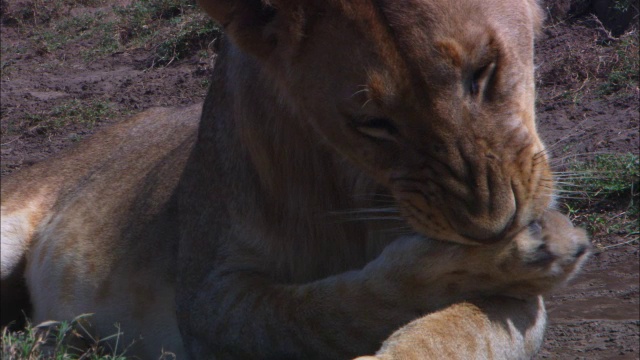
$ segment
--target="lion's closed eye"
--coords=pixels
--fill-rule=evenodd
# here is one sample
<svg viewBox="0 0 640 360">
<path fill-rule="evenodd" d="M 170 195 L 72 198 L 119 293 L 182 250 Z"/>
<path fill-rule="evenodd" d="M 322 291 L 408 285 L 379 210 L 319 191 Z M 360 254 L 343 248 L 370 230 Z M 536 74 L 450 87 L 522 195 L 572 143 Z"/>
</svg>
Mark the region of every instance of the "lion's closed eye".
<svg viewBox="0 0 640 360">
<path fill-rule="evenodd" d="M 476 96 L 487 91 L 490 85 L 491 79 L 496 67 L 494 61 L 485 65 L 478 67 L 472 74 L 469 80 L 468 91 L 471 96 Z"/>
<path fill-rule="evenodd" d="M 397 127 L 391 119 L 384 117 L 369 117 L 362 119 L 354 120 L 354 126 L 357 131 L 366 136 L 379 140 L 384 140 L 395 141 L 399 132 Z"/>
</svg>

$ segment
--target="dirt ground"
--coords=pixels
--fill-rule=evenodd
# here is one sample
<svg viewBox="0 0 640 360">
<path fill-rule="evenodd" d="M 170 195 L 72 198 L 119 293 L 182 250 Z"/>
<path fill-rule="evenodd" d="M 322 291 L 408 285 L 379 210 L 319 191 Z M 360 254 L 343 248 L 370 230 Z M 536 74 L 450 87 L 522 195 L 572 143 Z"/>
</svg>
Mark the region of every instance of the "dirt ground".
<svg viewBox="0 0 640 360">
<path fill-rule="evenodd" d="M 93 46 L 92 40 L 72 42 L 58 49 L 44 51 L 33 43 L 34 30 L 22 23 L 3 21 L 1 37 L 2 47 L 2 69 L 0 101 L 1 129 L 1 169 L 2 176 L 49 157 L 96 131 L 129 115 L 153 106 L 182 106 L 202 101 L 214 59 L 198 53 L 162 67 L 150 67 L 149 57 L 152 47 L 129 48 L 88 60 L 78 54 Z M 633 55 L 637 64 L 637 30 L 614 39 L 593 17 L 583 16 L 547 26 L 537 44 L 538 119 L 540 132 L 556 158 L 554 165 L 561 170 L 577 158 L 588 158 L 597 153 L 638 153 L 640 144 L 638 111 L 640 107 L 638 83 L 621 79 L 612 79 L 612 73 L 623 68 Z M 597 250 L 581 274 L 565 288 L 547 298 L 550 320 L 546 343 L 538 359 L 636 359 L 640 358 L 639 263 L 638 235 L 621 232 L 595 231 L 592 238 Z M 85 115 L 95 119 L 89 122 L 81 120 L 63 121 L 64 116 L 78 119 L 78 104 L 92 104 L 93 112 Z M 588 227 L 588 216 L 583 212 L 574 215 L 576 221 Z M 626 208 L 610 205 L 607 210 L 624 212 Z M 627 46 L 635 36 L 635 45 Z"/>
<path fill-rule="evenodd" d="M 609 95 L 603 95 L 607 74 L 611 74 L 611 61 L 621 61 L 614 56 L 638 56 L 631 54 L 611 54 L 611 49 L 601 45 L 606 34 L 593 18 L 582 18 L 569 23 L 562 23 L 547 27 L 543 36 L 537 43 L 538 85 L 538 120 L 541 134 L 559 161 L 555 164 L 561 167 L 564 162 L 598 153 L 639 153 L 639 117 L 638 88 Z M 547 298 L 550 321 L 545 344 L 538 358 L 545 359 L 640 359 L 639 253 L 637 235 L 627 236 L 599 233 L 593 235 L 593 243 L 597 245 L 595 254 L 586 265 L 582 273 L 565 288 Z"/>
</svg>

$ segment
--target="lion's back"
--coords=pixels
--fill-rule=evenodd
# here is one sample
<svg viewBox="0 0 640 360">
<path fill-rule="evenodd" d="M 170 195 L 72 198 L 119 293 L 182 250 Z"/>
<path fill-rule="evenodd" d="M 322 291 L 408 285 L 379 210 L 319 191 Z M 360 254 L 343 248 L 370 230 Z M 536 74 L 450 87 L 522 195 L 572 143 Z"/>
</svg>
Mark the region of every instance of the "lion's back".
<svg viewBox="0 0 640 360">
<path fill-rule="evenodd" d="M 9 280 L 20 278 L 11 275 L 25 265 L 25 278 L 31 293 L 34 322 L 52 319 L 68 319 L 84 313 L 108 313 L 119 319 L 139 319 L 128 325 L 131 336 L 140 327 L 178 330 L 174 319 L 158 319 L 153 314 L 173 314 L 173 273 L 177 235 L 177 222 L 172 196 L 195 140 L 201 104 L 175 110 L 158 108 L 149 110 L 97 134 L 87 141 L 47 162 L 41 163 L 3 179 L 2 214 L 2 286 L 18 286 Z M 117 331 L 112 324 L 94 324 L 105 337 Z M 174 349 L 182 346 L 169 343 L 151 344 L 147 345 Z M 180 339 L 178 334 L 166 334 L 155 339 Z M 3 320 L 15 317 L 7 315 L 3 295 Z"/>
</svg>

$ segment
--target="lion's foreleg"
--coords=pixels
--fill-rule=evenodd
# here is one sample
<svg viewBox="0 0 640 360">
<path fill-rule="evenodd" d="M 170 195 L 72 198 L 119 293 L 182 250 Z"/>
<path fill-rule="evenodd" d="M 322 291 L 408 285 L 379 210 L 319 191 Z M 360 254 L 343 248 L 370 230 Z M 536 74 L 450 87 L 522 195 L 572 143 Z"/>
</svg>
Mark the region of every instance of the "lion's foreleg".
<svg viewBox="0 0 640 360">
<path fill-rule="evenodd" d="M 279 285 L 263 277 L 238 274 L 215 277 L 202 288 L 189 304 L 182 303 L 189 314 L 188 319 L 179 315 L 183 336 L 193 358 L 200 359 L 215 354 L 217 359 L 256 358 L 344 359 L 373 352 L 390 333 L 418 316 L 417 312 L 392 304 L 386 303 L 368 290 L 361 271 L 354 271 L 314 282 L 300 285 Z"/>
<path fill-rule="evenodd" d="M 531 359 L 542 344 L 546 322 L 546 313 L 542 297 L 538 296 L 525 301 L 503 297 L 492 297 L 455 304 L 411 322 L 397 331 L 387 339 L 375 357 L 362 357 L 357 360 L 384 360 L 399 359 L 408 360 L 453 359 Z"/>
<path fill-rule="evenodd" d="M 232 259 L 242 259 L 244 265 L 222 260 L 200 281 L 179 282 L 178 287 L 184 289 L 177 292 L 178 319 L 186 345 L 194 358 L 205 358 L 213 353 L 218 358 L 305 358 L 342 359 L 375 352 L 389 335 L 404 325 L 424 314 L 473 296 L 463 291 L 449 291 L 454 280 L 446 274 L 461 270 L 477 256 L 477 252 L 460 252 L 457 246 L 445 244 L 434 246 L 426 239 L 415 237 L 400 240 L 388 248 L 375 260 L 363 268 L 303 284 L 284 284 L 267 275 L 269 271 L 255 268 L 261 261 L 247 252 Z M 197 268 L 185 264 L 182 268 L 185 275 Z M 454 256 L 464 256 L 464 261 L 450 261 Z M 189 252 L 192 256 L 206 253 L 201 250 Z"/>
<path fill-rule="evenodd" d="M 540 283 L 563 282 L 563 276 L 557 276 L 555 266 L 545 263 L 540 266 L 536 256 L 521 260 L 523 250 L 527 255 L 529 248 L 519 249 L 517 240 L 484 247 L 470 247 L 431 241 L 415 236 L 399 239 L 385 248 L 382 254 L 363 268 L 305 284 L 281 284 L 267 275 L 269 270 L 254 268 L 260 261 L 249 253 L 237 258 L 243 259 L 244 265 L 219 263 L 201 282 L 194 281 L 192 286 L 182 286 L 189 291 L 178 291 L 178 318 L 185 341 L 194 358 L 203 358 L 210 354 L 218 354 L 217 358 L 249 358 L 257 356 L 280 358 L 346 358 L 374 352 L 387 337 L 399 328 L 403 329 L 388 342 L 381 355 L 392 354 L 405 342 L 405 336 L 414 340 L 426 357 L 431 350 L 455 354 L 459 358 L 484 358 L 465 354 L 491 354 L 495 358 L 529 358 L 540 345 L 545 322 L 544 308 L 541 301 L 527 293 L 539 293 Z M 537 299 L 527 301 L 495 296 L 513 287 L 525 289 L 514 293 L 519 299 Z M 574 261 L 585 256 L 583 250 L 571 248 L 567 256 Z M 412 325 L 402 328 L 412 320 L 429 313 Z M 461 301 L 476 298 L 487 299 L 466 303 Z M 186 272 L 194 270 L 185 263 L 182 269 Z M 526 233 L 521 235 L 525 240 L 530 234 Z M 191 256 L 203 253 L 191 251 Z M 416 324 L 425 326 L 417 329 Z"/>
</svg>

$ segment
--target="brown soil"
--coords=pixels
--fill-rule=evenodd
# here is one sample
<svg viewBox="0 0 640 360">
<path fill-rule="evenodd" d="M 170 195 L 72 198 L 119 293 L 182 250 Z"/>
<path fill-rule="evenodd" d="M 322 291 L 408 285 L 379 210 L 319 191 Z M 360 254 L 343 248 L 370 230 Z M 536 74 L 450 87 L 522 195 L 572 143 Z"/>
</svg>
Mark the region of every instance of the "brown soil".
<svg viewBox="0 0 640 360">
<path fill-rule="evenodd" d="M 131 114 L 150 107 L 186 105 L 202 101 L 212 61 L 193 56 L 164 67 L 149 67 L 149 49 L 141 48 L 123 51 L 88 61 L 76 55 L 93 44 L 81 42 L 70 44 L 54 52 L 41 51 L 29 41 L 29 28 L 21 24 L 6 24 L 2 27 L 1 130 L 1 172 L 3 176 L 47 158 L 100 128 L 121 120 L 124 114 Z M 554 163 L 561 170 L 574 156 L 588 157 L 597 152 L 638 154 L 640 142 L 638 126 L 639 94 L 637 82 L 611 84 L 610 74 L 635 55 L 637 67 L 637 45 L 628 52 L 620 52 L 622 40 L 612 39 L 593 18 L 583 17 L 547 27 L 537 45 L 538 83 L 538 115 L 540 132 L 558 160 Z M 638 359 L 640 355 L 639 270 L 637 235 L 601 232 L 594 234 L 593 241 L 598 249 L 581 274 L 565 288 L 547 298 L 550 320 L 546 343 L 538 359 Z M 49 116 L 56 107 L 64 106 L 75 98 L 85 103 L 99 101 L 108 104 L 111 113 L 92 124 L 83 122 L 44 124 L 33 121 L 34 115 Z"/>
</svg>

